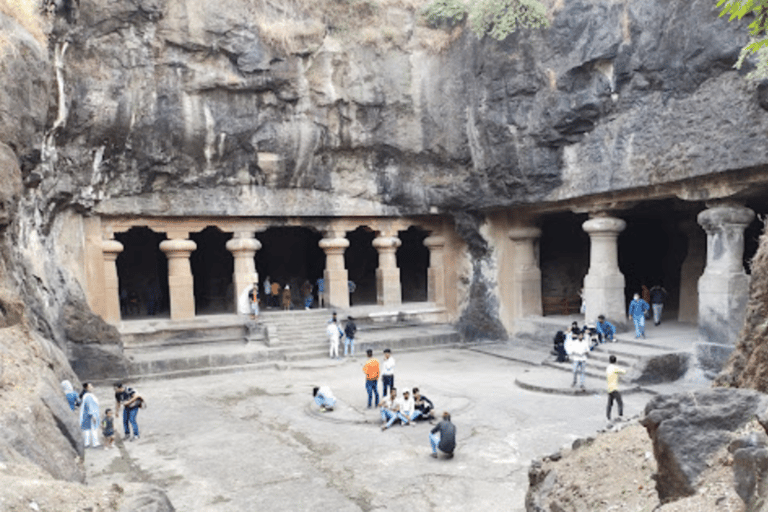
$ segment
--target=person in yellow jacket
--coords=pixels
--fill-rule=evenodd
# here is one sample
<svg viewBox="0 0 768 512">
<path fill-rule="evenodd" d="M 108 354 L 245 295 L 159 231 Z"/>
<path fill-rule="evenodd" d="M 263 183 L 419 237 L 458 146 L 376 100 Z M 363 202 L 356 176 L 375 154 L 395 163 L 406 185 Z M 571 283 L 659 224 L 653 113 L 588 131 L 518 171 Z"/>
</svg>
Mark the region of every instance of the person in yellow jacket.
<svg viewBox="0 0 768 512">
<path fill-rule="evenodd" d="M 618 406 L 619 418 L 623 418 L 623 403 L 621 395 L 618 390 L 619 378 L 619 374 L 625 374 L 627 371 L 617 365 L 617 359 L 615 355 L 611 355 L 609 358 L 609 364 L 606 369 L 606 376 L 608 396 L 608 400 L 606 414 L 609 421 L 611 420 L 611 412 L 614 399 Z"/>
</svg>

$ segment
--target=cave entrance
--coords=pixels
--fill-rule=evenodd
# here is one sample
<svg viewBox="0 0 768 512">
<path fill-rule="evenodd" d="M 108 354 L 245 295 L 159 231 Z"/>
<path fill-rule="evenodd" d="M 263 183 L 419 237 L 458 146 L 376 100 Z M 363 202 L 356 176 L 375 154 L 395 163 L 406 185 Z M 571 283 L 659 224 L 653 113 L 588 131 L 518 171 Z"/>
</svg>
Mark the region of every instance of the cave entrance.
<svg viewBox="0 0 768 512">
<path fill-rule="evenodd" d="M 348 272 L 348 279 L 355 284 L 349 290 L 355 289 L 350 294 L 350 305 L 371 305 L 377 303 L 376 282 L 376 269 L 378 265 L 378 252 L 373 246 L 373 241 L 376 236 L 375 232 L 367 226 L 362 226 L 346 234 L 350 244 L 345 253 L 345 265 Z"/>
<path fill-rule="evenodd" d="M 262 291 L 264 280 L 269 276 L 271 283 L 279 283 L 281 292 L 287 284 L 290 288 L 292 308 L 304 308 L 304 298 L 301 291 L 305 281 L 312 285 L 313 295 L 313 307 L 317 307 L 318 302 L 317 289 L 317 280 L 322 278 L 326 259 L 325 253 L 318 245 L 322 238 L 321 234 L 309 228 L 301 227 L 273 227 L 256 234 L 256 238 L 261 242 L 262 248 L 255 254 L 256 269 L 258 273 Z M 281 307 L 282 301 L 278 300 L 269 305 L 263 302 L 263 307 Z"/>
<path fill-rule="evenodd" d="M 190 263 L 194 285 L 195 310 L 197 315 L 231 313 L 235 311 L 234 302 L 234 288 L 232 280 L 234 269 L 234 259 L 231 253 L 225 246 L 227 241 L 232 237 L 231 233 L 224 233 L 216 227 L 210 226 L 197 233 L 190 234 L 190 239 L 196 243 L 197 249 L 190 255 Z"/>
<path fill-rule="evenodd" d="M 542 280 L 542 310 L 544 315 L 566 315 L 579 313 L 581 302 L 579 292 L 583 286 L 584 278 L 588 271 L 589 265 L 590 242 L 588 234 L 583 230 L 582 225 L 587 219 L 587 215 L 579 215 L 568 212 L 549 214 L 543 219 L 540 243 L 540 265 Z"/>
<path fill-rule="evenodd" d="M 159 248 L 160 243 L 167 238 L 165 234 L 157 233 L 146 227 L 134 227 L 126 232 L 115 234 L 115 239 L 123 244 L 123 250 L 117 258 L 116 263 L 118 276 L 121 313 L 122 318 L 127 319 L 148 316 L 170 317 L 168 285 L 168 267 L 166 255 Z"/>
<path fill-rule="evenodd" d="M 429 250 L 423 243 L 429 234 L 424 230 L 415 226 L 411 226 L 405 231 L 400 231 L 398 235 L 402 243 L 396 254 L 400 275 L 402 298 L 402 302 L 427 302 L 427 271 L 430 261 L 430 255 Z"/>
</svg>

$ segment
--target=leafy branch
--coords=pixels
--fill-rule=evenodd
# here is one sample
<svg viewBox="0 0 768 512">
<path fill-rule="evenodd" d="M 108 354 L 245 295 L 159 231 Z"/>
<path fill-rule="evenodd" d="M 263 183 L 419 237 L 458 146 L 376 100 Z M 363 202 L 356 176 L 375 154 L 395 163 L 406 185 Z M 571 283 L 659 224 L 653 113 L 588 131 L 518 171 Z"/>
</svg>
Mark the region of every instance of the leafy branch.
<svg viewBox="0 0 768 512">
<path fill-rule="evenodd" d="M 750 43 L 742 48 L 735 67 L 740 70 L 744 62 L 750 55 L 757 54 L 756 68 L 747 75 L 748 79 L 760 80 L 768 78 L 768 0 L 718 0 L 716 6 L 721 8 L 720 17 L 728 16 L 730 22 L 736 19 L 741 20 L 748 15 L 754 15 L 754 19 L 748 26 L 750 37 Z"/>
<path fill-rule="evenodd" d="M 423 14 L 429 23 L 435 26 L 445 22 L 450 26 L 454 26 L 467 19 L 470 27 L 479 38 L 488 35 L 498 40 L 502 40 L 519 29 L 526 28 L 539 28 L 549 26 L 546 8 L 539 0 L 469 0 L 465 2 L 461 0 L 434 0 L 424 8 Z"/>
</svg>

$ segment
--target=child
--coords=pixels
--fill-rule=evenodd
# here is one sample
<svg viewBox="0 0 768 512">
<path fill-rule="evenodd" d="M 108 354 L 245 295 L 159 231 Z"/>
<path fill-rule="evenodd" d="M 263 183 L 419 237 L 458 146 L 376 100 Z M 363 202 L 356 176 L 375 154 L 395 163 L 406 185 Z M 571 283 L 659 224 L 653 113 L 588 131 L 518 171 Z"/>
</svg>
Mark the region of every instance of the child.
<svg viewBox="0 0 768 512">
<path fill-rule="evenodd" d="M 104 439 L 104 445 L 105 449 L 112 449 L 115 437 L 114 424 L 114 418 L 111 409 L 106 409 L 104 417 L 102 421 L 102 432 Z"/>
<path fill-rule="evenodd" d="M 618 407 L 620 420 L 623 416 L 623 403 L 621 395 L 618 390 L 619 375 L 627 372 L 616 365 L 617 359 L 615 355 L 611 355 L 609 358 L 609 364 L 606 369 L 606 374 L 608 397 L 607 409 L 606 414 L 609 421 L 611 420 L 611 412 L 613 401 L 616 400 Z"/>
</svg>

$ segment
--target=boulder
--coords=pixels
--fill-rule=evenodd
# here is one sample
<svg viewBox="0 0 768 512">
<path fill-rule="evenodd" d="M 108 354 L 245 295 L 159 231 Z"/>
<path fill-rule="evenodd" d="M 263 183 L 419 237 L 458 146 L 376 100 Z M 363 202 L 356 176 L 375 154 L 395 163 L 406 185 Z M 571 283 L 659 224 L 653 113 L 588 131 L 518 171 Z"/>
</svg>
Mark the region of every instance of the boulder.
<svg viewBox="0 0 768 512">
<path fill-rule="evenodd" d="M 644 418 L 640 422 L 646 429 L 653 443 L 653 448 L 658 467 L 656 478 L 656 488 L 661 501 L 665 502 L 692 495 L 696 492 L 698 479 L 713 455 L 732 440 L 732 433 L 768 408 L 768 397 L 758 392 L 749 390 L 714 389 L 669 395 L 661 395 L 654 398 L 646 405 Z"/>
</svg>

